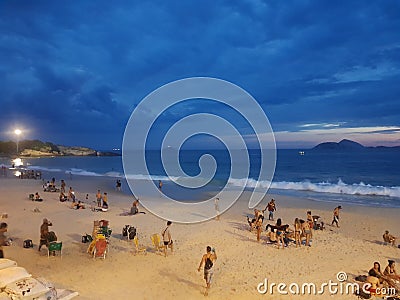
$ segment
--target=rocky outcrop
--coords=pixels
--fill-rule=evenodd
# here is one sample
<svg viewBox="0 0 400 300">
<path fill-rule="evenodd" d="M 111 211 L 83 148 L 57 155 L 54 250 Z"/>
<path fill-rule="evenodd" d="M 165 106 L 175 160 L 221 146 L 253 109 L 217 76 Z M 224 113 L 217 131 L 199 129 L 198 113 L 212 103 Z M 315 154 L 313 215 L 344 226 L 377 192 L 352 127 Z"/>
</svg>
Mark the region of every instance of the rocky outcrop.
<svg viewBox="0 0 400 300">
<path fill-rule="evenodd" d="M 37 140 L 24 140 L 19 143 L 19 147 L 18 156 L 29 157 L 40 157 L 63 156 L 120 156 L 121 154 L 114 152 L 101 151 L 97 151 L 93 149 L 85 147 L 73 146 L 68 146 L 56 145 L 52 143 L 48 142 L 44 142 Z M 9 156 L 16 156 L 16 143 L 11 141 L 5 142 L 0 141 L 0 155 Z"/>
<path fill-rule="evenodd" d="M 59 152 L 60 150 L 60 155 L 69 156 L 95 156 L 97 155 L 97 151 L 89 148 L 83 147 L 72 147 L 62 146 L 58 146 Z"/>
</svg>

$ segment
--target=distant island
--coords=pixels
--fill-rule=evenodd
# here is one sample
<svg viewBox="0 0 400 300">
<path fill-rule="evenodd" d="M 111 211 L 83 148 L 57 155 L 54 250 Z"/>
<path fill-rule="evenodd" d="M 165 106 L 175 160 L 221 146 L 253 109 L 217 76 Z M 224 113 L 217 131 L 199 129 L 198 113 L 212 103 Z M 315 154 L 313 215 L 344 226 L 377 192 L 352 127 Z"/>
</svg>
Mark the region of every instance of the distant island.
<svg viewBox="0 0 400 300">
<path fill-rule="evenodd" d="M 90 148 L 77 146 L 68 146 L 56 145 L 50 142 L 43 142 L 39 140 L 25 140 L 19 142 L 18 145 L 19 150 L 18 152 L 18 156 L 24 157 L 63 156 L 120 156 L 121 154 L 116 152 L 108 151 L 99 151 Z M 11 141 L 0 141 L 0 156 L 13 156 L 17 155 L 16 151 L 17 146 L 15 142 Z"/>
<path fill-rule="evenodd" d="M 345 139 L 344 139 L 339 142 L 327 142 L 321 143 L 316 146 L 312 148 L 312 150 L 325 151 L 354 151 L 352 152 L 358 151 L 378 149 L 395 149 L 400 150 L 400 146 L 390 147 L 383 146 L 371 147 L 366 147 L 361 144 L 357 142 Z"/>
</svg>

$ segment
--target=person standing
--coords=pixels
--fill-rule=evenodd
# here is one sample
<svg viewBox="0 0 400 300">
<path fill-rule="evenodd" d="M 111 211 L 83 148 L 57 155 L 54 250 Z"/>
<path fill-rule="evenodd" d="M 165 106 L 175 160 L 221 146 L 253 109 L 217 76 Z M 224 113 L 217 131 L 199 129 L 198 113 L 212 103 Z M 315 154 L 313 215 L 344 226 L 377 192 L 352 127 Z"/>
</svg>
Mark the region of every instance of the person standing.
<svg viewBox="0 0 400 300">
<path fill-rule="evenodd" d="M 295 238 L 296 248 L 301 246 L 301 227 L 302 227 L 299 219 L 297 218 L 295 218 L 294 224 L 294 228 Z"/>
<path fill-rule="evenodd" d="M 207 245 L 206 250 L 206 254 L 203 255 L 198 268 L 198 272 L 200 272 L 200 270 L 204 263 L 204 278 L 206 282 L 206 287 L 204 295 L 207 296 L 209 291 L 213 275 L 213 267 L 215 262 L 217 258 L 217 253 L 216 255 L 215 249 L 211 249 L 211 247 Z"/>
<path fill-rule="evenodd" d="M 64 193 L 65 193 L 65 190 L 66 184 L 64 180 L 61 180 L 61 192 Z"/>
<path fill-rule="evenodd" d="M 99 207 L 103 206 L 102 205 L 102 196 L 100 190 L 98 190 L 96 195 L 97 205 Z"/>
<path fill-rule="evenodd" d="M 121 191 L 121 185 L 122 185 L 120 180 L 118 179 L 116 182 L 116 191 Z"/>
<path fill-rule="evenodd" d="M 334 222 L 339 229 L 339 213 L 342 208 L 340 205 L 334 209 L 333 214 L 333 220 L 331 224 L 333 226 L 334 224 Z"/>
<path fill-rule="evenodd" d="M 161 192 L 163 184 L 163 183 L 160 179 L 158 182 L 158 187 Z"/>
<path fill-rule="evenodd" d="M 276 200 L 272 199 L 271 200 L 267 205 L 265 209 L 262 211 L 265 212 L 265 210 L 268 210 L 269 214 L 268 219 L 273 221 L 274 220 L 273 215 L 275 210 L 276 212 L 276 206 L 275 201 Z"/>
<path fill-rule="evenodd" d="M 171 221 L 167 221 L 167 226 L 162 233 L 163 240 L 164 246 L 164 250 L 165 258 L 167 255 L 167 248 L 168 246 L 171 250 L 171 253 L 173 253 L 173 243 L 170 230 L 170 225 L 171 227 L 172 223 Z"/>
<path fill-rule="evenodd" d="M 53 241 L 53 239 L 50 235 L 49 230 L 49 226 L 52 226 L 52 223 L 45 218 L 44 217 L 43 222 L 40 228 L 40 241 L 38 249 L 38 251 L 40 251 L 42 246 L 45 245 L 48 247 L 49 243 L 49 242 Z"/>
<path fill-rule="evenodd" d="M 216 214 L 216 218 L 214 219 L 219 220 L 220 220 L 220 216 L 219 203 L 219 198 L 215 198 L 214 202 L 215 206 Z"/>
</svg>

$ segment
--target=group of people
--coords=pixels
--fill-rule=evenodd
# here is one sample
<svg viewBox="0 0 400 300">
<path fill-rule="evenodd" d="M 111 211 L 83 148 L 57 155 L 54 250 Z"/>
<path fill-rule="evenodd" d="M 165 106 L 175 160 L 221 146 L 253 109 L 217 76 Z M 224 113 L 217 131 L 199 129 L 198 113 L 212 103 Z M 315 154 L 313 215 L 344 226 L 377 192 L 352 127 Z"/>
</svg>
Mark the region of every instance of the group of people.
<svg viewBox="0 0 400 300">
<path fill-rule="evenodd" d="M 107 210 L 109 206 L 108 200 L 108 196 L 107 192 L 104 192 L 103 195 L 102 195 L 100 190 L 98 190 L 96 194 L 96 199 L 97 207 L 101 208 L 103 210 Z"/>
<path fill-rule="evenodd" d="M 382 273 L 381 267 L 379 262 L 374 262 L 374 266 L 370 269 L 366 278 L 366 282 L 370 284 L 369 291 L 371 295 L 380 296 L 379 289 L 383 287 L 388 287 L 396 289 L 394 290 L 399 290 L 398 282 L 400 281 L 400 276 L 397 272 L 395 268 L 395 261 L 390 259 L 389 259 L 386 267 Z"/>
<path fill-rule="evenodd" d="M 282 224 L 282 220 L 279 218 L 275 224 L 269 224 L 266 226 L 266 230 L 271 229 L 267 234 L 270 243 L 277 243 L 279 249 L 282 244 L 282 249 L 288 246 L 289 242 L 292 241 L 299 247 L 303 244 L 306 246 L 311 246 L 313 230 L 321 230 L 325 229 L 323 220 L 318 216 L 312 215 L 312 211 L 307 211 L 306 220 L 299 218 L 295 218 L 292 230 L 288 224 Z M 272 199 L 263 210 L 254 209 L 254 218 L 251 219 L 247 216 L 247 220 L 250 227 L 250 231 L 255 230 L 257 234 L 257 241 L 260 241 L 263 226 L 264 216 L 264 212 L 268 210 L 268 221 L 274 221 L 274 213 L 277 209 L 275 200 Z M 342 208 L 341 206 L 337 206 L 333 212 L 333 217 L 332 226 L 335 224 L 339 228 L 339 215 Z"/>
</svg>

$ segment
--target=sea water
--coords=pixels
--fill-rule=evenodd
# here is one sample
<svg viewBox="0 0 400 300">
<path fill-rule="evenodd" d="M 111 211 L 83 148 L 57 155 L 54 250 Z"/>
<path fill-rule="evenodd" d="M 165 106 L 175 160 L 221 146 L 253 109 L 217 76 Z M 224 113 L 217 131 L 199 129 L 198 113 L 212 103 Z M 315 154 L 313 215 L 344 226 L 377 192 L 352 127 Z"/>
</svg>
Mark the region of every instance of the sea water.
<svg viewBox="0 0 400 300">
<path fill-rule="evenodd" d="M 383 207 L 400 207 L 400 151 L 395 149 L 374 149 L 358 152 L 344 152 L 305 150 L 304 154 L 298 150 L 277 150 L 277 159 L 275 173 L 270 188 L 270 193 L 287 195 L 312 199 L 316 201 L 325 201 Z M 162 163 L 160 151 L 146 151 L 146 159 L 148 171 L 155 183 L 159 180 L 164 182 L 163 191 L 175 198 L 199 200 L 205 193 L 212 194 L 227 185 L 233 188 L 242 186 L 245 182 L 247 189 L 251 189 L 257 184 L 267 189 L 270 182 L 256 182 L 260 169 L 260 150 L 236 150 L 246 151 L 250 159 L 249 179 L 245 178 L 234 178 L 230 177 L 231 164 L 229 151 L 223 150 L 181 150 L 179 156 L 179 161 L 182 168 L 189 176 L 194 176 L 200 173 L 199 159 L 202 155 L 208 154 L 213 156 L 217 164 L 216 172 L 212 180 L 205 187 L 198 189 L 181 188 L 175 185 L 167 175 Z M 88 157 L 73 157 L 24 158 L 24 163 L 28 168 L 41 170 L 49 174 L 53 172 L 61 172 L 70 175 L 124 177 L 123 165 L 121 156 Z M 133 179 L 144 179 L 148 178 L 147 174 L 131 174 Z M 0 164 L 11 166 L 9 159 L 2 158 Z M 246 169 L 246 165 L 241 166 L 241 162 L 233 162 Z"/>
</svg>

